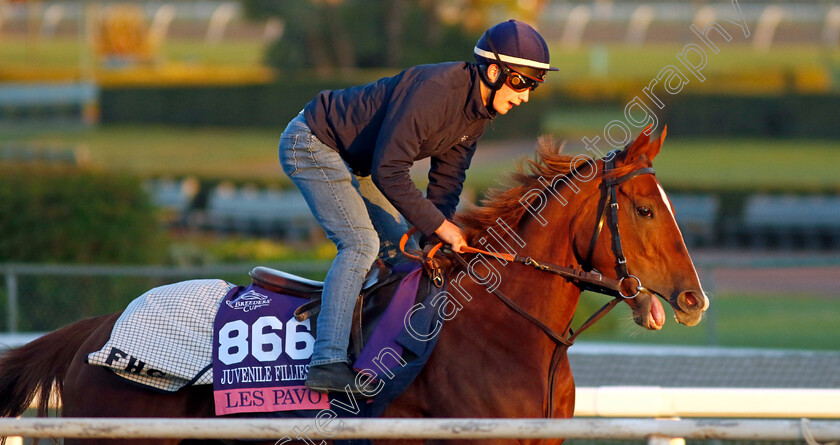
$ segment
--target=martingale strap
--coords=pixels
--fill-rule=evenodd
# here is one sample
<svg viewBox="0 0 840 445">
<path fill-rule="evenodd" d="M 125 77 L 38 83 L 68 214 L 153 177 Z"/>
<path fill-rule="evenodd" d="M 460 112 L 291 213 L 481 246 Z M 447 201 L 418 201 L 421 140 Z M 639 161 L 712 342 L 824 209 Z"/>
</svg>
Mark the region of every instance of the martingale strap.
<svg viewBox="0 0 840 445">
<path fill-rule="evenodd" d="M 622 298 L 617 296 L 599 309 L 576 331 L 571 330 L 571 320 L 564 330 L 563 334 L 558 333 L 522 308 L 498 289 L 492 289 L 492 293 L 509 308 L 541 330 L 555 345 L 549 364 L 548 381 L 548 399 L 544 417 L 553 418 L 555 394 L 555 384 L 559 365 L 578 336 L 609 312 Z M 456 259 L 464 269 L 468 270 L 469 265 L 461 255 L 455 255 Z M 470 248 L 471 251 L 480 250 Z"/>
<path fill-rule="evenodd" d="M 520 306 L 497 289 L 491 291 L 506 305 L 515 312 L 542 330 L 553 342 L 567 346 L 571 346 L 573 342 L 564 336 L 558 333 L 530 314 Z M 469 265 L 460 255 L 456 255 L 455 258 L 465 269 L 468 269 Z"/>
</svg>

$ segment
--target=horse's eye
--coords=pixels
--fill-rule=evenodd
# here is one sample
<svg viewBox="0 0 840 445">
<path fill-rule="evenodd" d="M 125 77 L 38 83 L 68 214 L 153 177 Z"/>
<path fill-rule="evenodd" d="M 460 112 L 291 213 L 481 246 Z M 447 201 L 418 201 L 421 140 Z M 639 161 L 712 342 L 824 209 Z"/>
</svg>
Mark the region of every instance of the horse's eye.
<svg viewBox="0 0 840 445">
<path fill-rule="evenodd" d="M 641 207 L 637 207 L 637 214 L 642 217 L 647 218 L 651 218 L 653 217 L 653 213 L 651 209 L 647 207 L 643 206 L 639 206 Z"/>
</svg>

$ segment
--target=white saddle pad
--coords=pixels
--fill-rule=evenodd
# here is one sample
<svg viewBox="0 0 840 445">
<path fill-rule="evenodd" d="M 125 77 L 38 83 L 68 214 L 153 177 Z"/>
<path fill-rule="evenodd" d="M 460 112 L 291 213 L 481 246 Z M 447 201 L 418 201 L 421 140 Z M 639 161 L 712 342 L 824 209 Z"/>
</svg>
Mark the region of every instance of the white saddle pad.
<svg viewBox="0 0 840 445">
<path fill-rule="evenodd" d="M 90 364 L 108 367 L 122 377 L 163 391 L 174 391 L 191 384 L 212 384 L 213 378 L 211 363 L 214 320 L 221 301 L 235 285 L 219 279 L 206 279 L 180 282 L 151 289 L 130 303 L 116 323 L 109 340 L 102 349 L 87 356 Z"/>
</svg>

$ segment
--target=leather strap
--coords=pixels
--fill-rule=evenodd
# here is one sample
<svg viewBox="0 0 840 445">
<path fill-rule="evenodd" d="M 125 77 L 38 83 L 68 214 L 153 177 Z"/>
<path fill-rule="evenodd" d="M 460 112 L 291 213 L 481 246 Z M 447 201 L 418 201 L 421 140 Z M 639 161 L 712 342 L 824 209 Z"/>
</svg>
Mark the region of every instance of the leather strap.
<svg viewBox="0 0 840 445">
<path fill-rule="evenodd" d="M 482 249 L 476 248 L 469 246 L 465 246 L 461 249 L 466 253 L 472 253 L 488 255 L 494 257 L 507 261 L 512 262 L 516 261 L 516 257 L 513 255 L 505 253 L 496 253 L 487 251 Z"/>
<path fill-rule="evenodd" d="M 597 311 L 574 333 L 570 327 L 571 321 L 566 327 L 562 335 L 558 333 L 529 313 L 496 288 L 492 292 L 502 303 L 542 331 L 555 345 L 549 364 L 548 379 L 547 383 L 549 390 L 545 416 L 549 418 L 553 417 L 553 411 L 555 395 L 555 385 L 558 367 L 570 346 L 574 345 L 574 339 L 609 312 L 622 298 L 618 296 L 603 306 Z M 469 265 L 460 255 L 455 255 L 456 259 L 464 269 L 468 269 Z"/>
<path fill-rule="evenodd" d="M 609 204 L 609 196 L 607 188 L 600 188 L 601 192 L 601 196 L 599 199 L 598 212 L 596 216 L 596 225 L 591 238 L 586 257 L 584 258 L 582 266 L 586 270 L 592 270 L 592 263 L 596 245 L 602 231 L 604 225 L 606 214 L 606 210 Z"/>
<path fill-rule="evenodd" d="M 637 176 L 645 174 L 655 174 L 655 170 L 651 167 L 644 167 L 632 171 L 622 176 L 615 178 L 608 178 L 604 179 L 605 185 L 610 186 L 614 186 L 620 184 L 629 180 Z M 610 170 L 612 167 L 612 162 L 610 162 Z"/>
<path fill-rule="evenodd" d="M 515 262 L 564 277 L 575 283 L 582 283 L 584 289 L 593 291 L 611 296 L 618 296 L 620 291 L 619 280 L 608 278 L 597 272 L 593 272 L 571 267 L 567 267 L 545 262 L 539 262 L 530 257 L 523 257 L 502 253 L 491 252 L 468 246 L 463 248 L 464 252 L 469 253 L 482 254 L 505 260 L 511 262 Z"/>
<path fill-rule="evenodd" d="M 296 321 L 301 322 L 306 320 L 317 315 L 320 311 L 321 302 L 321 298 L 315 298 L 300 306 L 294 311 L 294 317 Z"/>
<path fill-rule="evenodd" d="M 571 346 L 571 344 L 564 336 L 559 334 L 530 314 L 496 288 L 493 291 L 494 295 L 512 310 L 542 330 L 550 339 L 556 343 L 564 344 L 567 346 Z M 455 258 L 466 271 L 470 265 L 458 254 Z"/>
</svg>

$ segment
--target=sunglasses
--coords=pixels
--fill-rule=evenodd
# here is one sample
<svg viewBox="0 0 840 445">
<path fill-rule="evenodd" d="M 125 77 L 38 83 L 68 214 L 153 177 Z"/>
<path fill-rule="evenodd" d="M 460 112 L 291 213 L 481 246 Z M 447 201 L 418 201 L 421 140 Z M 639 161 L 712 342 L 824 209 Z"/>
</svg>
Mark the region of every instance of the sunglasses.
<svg viewBox="0 0 840 445">
<path fill-rule="evenodd" d="M 534 90 L 539 86 L 540 82 L 524 75 L 510 68 L 510 72 L 507 77 L 505 82 L 514 92 L 523 92 L 527 90 Z"/>
</svg>

